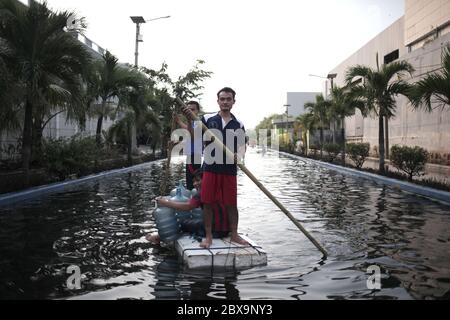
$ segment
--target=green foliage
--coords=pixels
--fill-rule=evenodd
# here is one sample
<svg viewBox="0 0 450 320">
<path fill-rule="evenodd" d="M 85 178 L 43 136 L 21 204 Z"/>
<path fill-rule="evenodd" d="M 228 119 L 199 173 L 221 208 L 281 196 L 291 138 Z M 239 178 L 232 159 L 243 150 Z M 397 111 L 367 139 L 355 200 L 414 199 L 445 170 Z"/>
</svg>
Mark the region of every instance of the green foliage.
<svg viewBox="0 0 450 320">
<path fill-rule="evenodd" d="M 203 70 L 199 67 L 206 62 L 202 60 L 197 60 L 197 61 L 193 68 L 184 76 L 180 76 L 176 82 L 172 84 L 173 93 L 184 101 L 189 100 L 193 98 L 197 98 L 201 95 L 198 92 L 202 90 L 204 87 L 200 85 L 200 83 L 211 76 L 212 72 Z"/>
<path fill-rule="evenodd" d="M 7 85 L 5 89 L 15 93 L 6 95 L 0 94 L 0 104 L 5 103 L 7 112 L 1 111 L 0 116 L 7 116 L 6 127 L 14 127 L 17 123 L 17 116 L 24 116 L 18 122 L 22 125 L 23 133 L 22 140 L 23 144 L 22 153 L 26 185 L 28 181 L 33 142 L 32 131 L 33 119 L 43 119 L 59 106 L 64 106 L 67 110 L 69 116 L 77 114 L 76 110 L 82 105 L 83 93 L 82 80 L 91 59 L 90 55 L 85 46 L 81 43 L 70 33 L 64 31 L 68 20 L 74 13 L 66 11 L 56 12 L 48 8 L 46 2 L 31 1 L 29 7 L 22 5 L 19 1 L 9 0 L 0 0 L 0 59 L 3 63 L 2 69 L 6 69 L 8 75 L 17 85 Z M 22 102 L 17 104 L 17 98 Z"/>
<path fill-rule="evenodd" d="M 331 99 L 331 107 L 329 110 L 329 118 L 332 120 L 338 120 L 345 119 L 345 117 L 353 116 L 355 113 L 355 109 L 358 108 L 365 115 L 365 108 L 364 103 L 361 98 L 354 95 L 351 90 L 350 90 L 336 86 L 332 88 Z"/>
<path fill-rule="evenodd" d="M 353 161 L 359 170 L 362 167 L 366 159 L 369 155 L 370 145 L 369 143 L 351 143 L 347 144 L 347 151 L 350 157 Z"/>
<path fill-rule="evenodd" d="M 328 160 L 331 162 L 333 162 L 336 157 L 337 157 L 341 150 L 341 146 L 339 144 L 331 143 L 327 143 L 329 144 L 324 144 L 324 150 L 327 152 L 328 156 Z"/>
<path fill-rule="evenodd" d="M 93 165 L 93 163 L 97 156 L 97 148 L 95 140 L 95 137 L 89 137 L 83 138 L 77 135 L 76 135 L 69 139 L 62 138 L 56 139 L 51 139 L 44 141 L 43 151 L 46 162 L 46 167 L 49 173 L 57 176 L 61 180 L 66 179 L 69 175 L 74 174 L 80 176 L 86 173 Z"/>
<path fill-rule="evenodd" d="M 320 134 L 320 156 L 322 159 L 323 151 L 324 137 L 323 132 L 324 128 L 327 128 L 330 120 L 329 117 L 329 110 L 331 107 L 331 102 L 324 97 L 322 93 L 315 96 L 315 102 L 308 102 L 304 104 L 305 110 L 312 114 L 313 122 L 317 124 Z"/>
<path fill-rule="evenodd" d="M 212 72 L 201 69 L 201 65 L 205 63 L 203 60 L 197 60 L 195 65 L 183 76 L 179 76 L 176 82 L 172 80 L 167 71 L 168 67 L 164 62 L 161 69 L 157 71 L 145 68 L 139 69 L 149 77 L 148 81 L 154 84 L 154 103 L 152 106 L 156 116 L 161 120 L 159 125 L 161 137 L 161 145 L 165 147 L 169 141 L 173 128 L 174 130 L 175 122 L 173 116 L 174 113 L 180 114 L 179 106 L 176 97 L 187 103 L 187 100 L 198 99 L 204 86 L 200 86 L 203 81 L 211 76 Z M 158 135 L 155 130 L 151 130 L 152 141 Z"/>
<path fill-rule="evenodd" d="M 274 119 L 276 119 L 280 117 L 281 116 L 277 114 L 273 114 L 268 117 L 265 117 L 255 128 L 256 134 L 258 135 L 258 139 L 262 139 L 260 130 L 267 130 L 267 145 L 271 146 L 271 137 L 272 133 L 271 131 L 274 127 L 273 123 L 272 123 Z M 261 144 L 262 140 L 258 142 Z"/>
<path fill-rule="evenodd" d="M 304 108 L 309 112 L 313 114 L 315 118 L 315 121 L 318 125 L 319 129 L 323 130 L 323 129 L 327 127 L 327 123 L 328 123 L 330 119 L 329 116 L 329 112 L 328 112 L 331 107 L 331 103 L 330 101 L 325 99 L 323 95 L 324 94 L 318 94 L 315 99 L 315 102 L 309 102 L 305 103 Z"/>
<path fill-rule="evenodd" d="M 411 90 L 410 99 L 413 107 L 417 109 L 422 108 L 429 112 L 433 110 L 432 105 L 432 99 L 437 103 L 437 107 L 450 106 L 450 44 L 443 50 L 442 63 L 442 70 L 428 75 L 413 86 Z"/>
<path fill-rule="evenodd" d="M 318 117 L 315 116 L 314 113 L 310 112 L 306 113 L 305 113 L 297 117 L 297 119 L 300 123 L 301 127 L 306 130 L 308 130 L 312 132 L 315 130 L 318 125 Z"/>
<path fill-rule="evenodd" d="M 425 164 L 428 158 L 428 152 L 424 149 L 417 146 L 413 147 L 394 145 L 391 149 L 391 161 L 394 166 L 400 171 L 404 172 L 408 175 L 408 179 L 411 181 L 414 176 L 420 176 L 424 174 Z"/>
</svg>

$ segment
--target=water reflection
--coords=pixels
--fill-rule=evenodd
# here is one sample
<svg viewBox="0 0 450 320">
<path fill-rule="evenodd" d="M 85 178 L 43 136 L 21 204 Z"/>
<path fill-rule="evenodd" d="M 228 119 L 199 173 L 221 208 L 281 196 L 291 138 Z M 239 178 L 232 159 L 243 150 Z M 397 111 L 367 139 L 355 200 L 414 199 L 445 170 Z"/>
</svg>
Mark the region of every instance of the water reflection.
<svg viewBox="0 0 450 320">
<path fill-rule="evenodd" d="M 196 273 L 192 271 L 184 270 L 180 267 L 179 261 L 174 257 L 168 257 L 158 265 L 156 272 L 156 278 L 158 279 L 155 285 L 153 286 L 155 299 L 198 299 L 202 300 L 221 299 L 240 300 L 239 292 L 236 288 L 236 283 L 237 278 L 235 272 L 228 272 L 216 270 L 208 270 Z"/>
<path fill-rule="evenodd" d="M 277 155 L 269 151 L 263 156 L 251 150 L 246 158 L 246 165 L 328 251 L 331 255 L 323 261 L 320 253 L 255 185 L 241 173 L 238 178 L 238 204 L 240 212 L 240 231 L 246 233 L 268 252 L 268 265 L 238 272 L 230 270 L 197 273 L 184 269 L 178 262 L 174 253 L 163 248 L 152 247 L 143 237 L 155 227 L 152 216 L 150 199 L 159 194 L 160 182 L 164 177 L 163 161 L 153 163 L 132 172 L 85 184 L 78 189 L 7 208 L 0 208 L 0 297 L 6 299 L 38 298 L 43 299 L 320 299 L 450 299 L 449 229 L 450 225 L 449 207 L 364 180 L 343 176 L 306 160 L 299 160 Z M 82 273 L 82 289 L 69 291 L 66 286 L 67 268 L 70 264 L 79 266 Z M 367 267 L 377 264 L 381 269 L 382 290 L 368 290 L 367 285 Z M 178 178 L 184 177 L 181 159 L 174 159 L 172 174 L 168 179 L 169 188 L 175 187 Z"/>
</svg>

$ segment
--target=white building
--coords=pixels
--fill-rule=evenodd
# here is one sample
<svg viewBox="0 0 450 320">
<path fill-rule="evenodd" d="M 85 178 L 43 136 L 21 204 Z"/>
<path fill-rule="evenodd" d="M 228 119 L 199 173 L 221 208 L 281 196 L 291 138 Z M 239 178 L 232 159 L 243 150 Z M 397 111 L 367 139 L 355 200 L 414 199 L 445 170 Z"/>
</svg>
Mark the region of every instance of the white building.
<svg viewBox="0 0 450 320">
<path fill-rule="evenodd" d="M 441 58 L 443 50 L 450 42 L 450 1 L 432 0 L 405 0 L 405 6 L 406 10 L 405 15 L 394 23 L 330 72 L 338 74 L 334 83 L 339 86 L 344 86 L 346 72 L 348 68 L 360 64 L 376 69 L 376 56 L 378 52 L 380 63 L 387 63 L 398 60 L 405 60 L 412 64 L 416 71 L 408 81 L 415 82 L 421 79 L 427 74 L 441 70 Z M 390 147 L 395 144 L 423 147 L 430 152 L 432 162 L 441 164 L 450 165 L 450 105 L 443 109 L 436 109 L 431 113 L 420 111 L 414 111 L 406 98 L 400 96 L 397 100 L 397 109 L 395 117 L 388 121 L 387 147 Z M 370 142 L 372 154 L 376 155 L 376 149 L 378 145 L 378 120 L 374 117 L 363 118 L 358 109 L 356 115 L 345 120 L 346 141 Z"/>
<path fill-rule="evenodd" d="M 306 111 L 304 107 L 304 104 L 308 102 L 315 102 L 316 98 L 316 96 L 321 93 L 319 92 L 287 92 L 287 107 L 288 113 L 286 113 L 290 116 L 297 117 L 305 113 L 306 113 Z"/>
</svg>

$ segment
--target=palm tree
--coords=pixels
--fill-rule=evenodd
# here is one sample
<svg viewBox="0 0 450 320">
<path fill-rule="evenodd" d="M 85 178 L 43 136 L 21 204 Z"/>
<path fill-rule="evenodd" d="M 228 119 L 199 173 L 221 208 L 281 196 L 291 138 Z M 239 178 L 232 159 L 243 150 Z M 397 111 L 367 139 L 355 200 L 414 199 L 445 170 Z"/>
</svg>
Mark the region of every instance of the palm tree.
<svg viewBox="0 0 450 320">
<path fill-rule="evenodd" d="M 323 129 L 325 125 L 329 119 L 328 114 L 328 110 L 331 105 L 330 101 L 326 100 L 322 94 L 317 94 L 315 102 L 308 102 L 304 104 L 305 109 L 309 111 L 314 114 L 318 121 L 318 125 L 320 133 L 320 155 L 322 160 L 323 152 Z"/>
<path fill-rule="evenodd" d="M 304 144 L 305 149 L 305 153 L 306 157 L 308 155 L 309 145 L 308 140 L 309 142 L 309 133 L 315 130 L 318 124 L 318 117 L 316 117 L 313 113 L 309 112 L 298 116 L 296 120 L 299 121 L 300 124 L 303 129 L 303 133 L 302 136 Z"/>
<path fill-rule="evenodd" d="M 411 91 L 411 103 L 415 109 L 423 108 L 430 113 L 432 109 L 431 102 L 433 97 L 438 104 L 437 107 L 443 108 L 445 105 L 450 106 L 450 44 L 443 50 L 442 61 L 442 70 L 432 74 L 429 74 L 414 85 Z"/>
<path fill-rule="evenodd" d="M 385 174 L 385 156 L 384 119 L 388 119 L 395 115 L 396 107 L 397 107 L 395 97 L 399 95 L 403 95 L 408 96 L 410 91 L 411 86 L 401 78 L 404 73 L 411 74 L 414 70 L 411 64 L 405 61 L 392 62 L 379 68 L 377 54 L 377 71 L 367 66 L 359 65 L 349 68 L 346 75 L 346 80 L 347 86 L 351 86 L 354 78 L 359 76 L 363 79 L 362 83 L 354 86 L 352 90 L 356 97 L 362 98 L 368 111 L 373 111 L 378 116 L 379 122 L 379 172 Z"/>
<path fill-rule="evenodd" d="M 29 8 L 14 0 L 0 0 L 0 57 L 10 69 L 16 81 L 24 87 L 23 102 L 24 113 L 22 143 L 22 159 L 26 185 L 28 182 L 33 140 L 32 135 L 33 118 L 35 114 L 39 114 L 48 102 L 50 96 L 60 101 L 76 99 L 76 93 L 71 92 L 66 89 L 78 83 L 81 75 L 85 74 L 85 67 L 89 64 L 90 56 L 85 47 L 70 34 L 64 31 L 69 17 L 75 15 L 71 12 L 66 11 L 54 13 L 44 3 L 31 2 Z"/>
<path fill-rule="evenodd" d="M 117 104 L 121 91 L 128 87 L 137 85 L 135 76 L 128 67 L 120 66 L 117 58 L 108 51 L 106 51 L 101 60 L 94 63 L 93 70 L 89 76 L 88 89 L 87 89 L 91 102 L 100 99 L 101 105 L 95 108 L 94 112 L 98 118 L 96 130 L 96 140 L 98 145 L 100 145 L 102 141 L 102 126 L 104 118 L 111 116 L 114 110 L 113 104 Z"/>
<path fill-rule="evenodd" d="M 356 108 L 360 109 L 364 116 L 365 115 L 364 102 L 359 98 L 354 96 L 351 91 L 348 91 L 347 89 L 336 86 L 332 88 L 331 99 L 331 103 L 330 116 L 331 116 L 340 120 L 341 130 L 341 137 L 343 145 L 342 154 L 342 162 L 345 167 L 346 142 L 345 144 L 345 118 L 354 115 Z"/>
<path fill-rule="evenodd" d="M 23 86 L 15 78 L 2 58 L 0 56 L 0 107 L 0 134 L 2 131 L 17 130 L 21 128 L 20 120 L 23 116 L 23 109 L 21 106 L 24 90 Z"/>
<path fill-rule="evenodd" d="M 118 112 L 124 112 L 125 116 L 114 125 L 112 129 L 112 132 L 118 133 L 125 137 L 127 142 L 127 151 L 129 165 L 132 164 L 133 129 L 135 128 L 141 131 L 148 132 L 153 131 L 160 132 L 161 128 L 160 122 L 150 105 L 155 103 L 153 83 L 147 79 L 144 75 L 134 69 L 129 69 L 129 79 L 133 79 L 132 81 L 134 85 L 121 89 L 119 92 L 120 99 L 118 107 Z"/>
</svg>

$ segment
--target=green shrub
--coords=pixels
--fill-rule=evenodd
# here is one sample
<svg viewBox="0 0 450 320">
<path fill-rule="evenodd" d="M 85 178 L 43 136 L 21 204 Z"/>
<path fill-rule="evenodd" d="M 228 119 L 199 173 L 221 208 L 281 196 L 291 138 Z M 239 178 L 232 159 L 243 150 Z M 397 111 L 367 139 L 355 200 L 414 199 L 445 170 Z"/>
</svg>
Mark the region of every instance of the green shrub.
<svg viewBox="0 0 450 320">
<path fill-rule="evenodd" d="M 43 146 L 43 150 L 45 161 L 45 166 L 49 173 L 57 175 L 59 179 L 64 180 L 72 174 L 79 176 L 86 174 L 93 167 L 93 163 L 97 156 L 97 148 L 95 140 L 95 137 L 89 137 L 83 138 L 77 135 L 69 139 L 62 138 L 45 140 Z"/>
<path fill-rule="evenodd" d="M 370 145 L 369 143 L 350 143 L 346 145 L 347 152 L 349 156 L 355 164 L 358 169 L 360 169 L 363 165 L 366 159 L 369 155 Z"/>
<path fill-rule="evenodd" d="M 408 176 L 408 180 L 412 181 L 413 176 L 419 176 L 424 174 L 425 164 L 428 158 L 428 152 L 424 149 L 418 146 L 412 147 L 395 145 L 391 147 L 391 154 L 390 158 L 391 162 L 399 171 L 404 171 Z"/>
<path fill-rule="evenodd" d="M 331 163 L 337 157 L 341 150 L 341 146 L 338 144 L 333 143 L 329 143 L 324 145 L 324 149 L 327 153 L 328 155 L 328 159 Z"/>
</svg>

